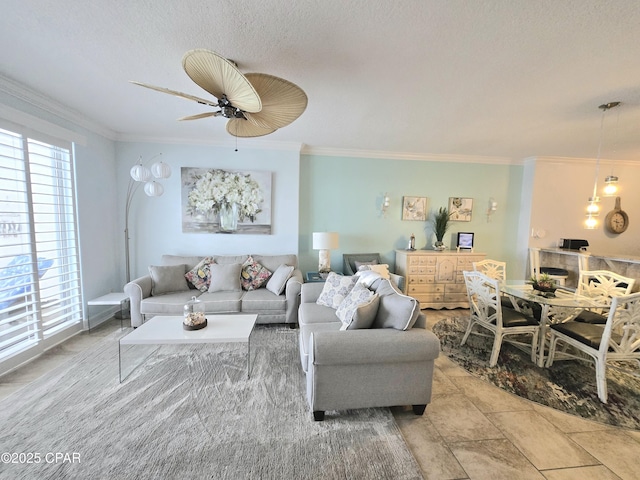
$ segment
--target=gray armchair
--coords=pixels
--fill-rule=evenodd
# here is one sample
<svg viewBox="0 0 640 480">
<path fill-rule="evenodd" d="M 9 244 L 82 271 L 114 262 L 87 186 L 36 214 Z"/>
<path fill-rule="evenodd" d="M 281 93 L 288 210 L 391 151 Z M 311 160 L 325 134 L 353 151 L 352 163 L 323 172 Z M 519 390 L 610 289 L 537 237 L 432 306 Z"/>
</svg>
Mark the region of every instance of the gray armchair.
<svg viewBox="0 0 640 480">
<path fill-rule="evenodd" d="M 355 262 L 368 262 L 370 263 L 381 264 L 380 253 L 362 253 L 360 254 L 343 254 L 343 271 L 344 275 L 354 275 L 357 270 Z"/>
<path fill-rule="evenodd" d="M 359 254 L 343 254 L 343 275 L 354 275 L 357 271 L 356 262 L 379 264 L 382 263 L 381 258 L 379 253 L 363 253 Z M 390 272 L 390 276 L 398 286 L 401 291 L 404 291 L 405 278 Z"/>
</svg>

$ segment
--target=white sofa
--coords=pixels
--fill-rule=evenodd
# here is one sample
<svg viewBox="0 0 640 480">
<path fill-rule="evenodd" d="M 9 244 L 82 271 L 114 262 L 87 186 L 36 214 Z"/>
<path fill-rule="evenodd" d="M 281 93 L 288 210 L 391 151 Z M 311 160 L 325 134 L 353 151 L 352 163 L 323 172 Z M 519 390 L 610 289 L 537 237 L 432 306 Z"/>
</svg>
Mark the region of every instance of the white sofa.
<svg viewBox="0 0 640 480">
<path fill-rule="evenodd" d="M 159 266 L 177 266 L 184 265 L 184 272 L 180 268 L 173 280 L 177 283 L 176 291 L 171 291 L 153 296 L 154 286 L 151 274 L 137 278 L 125 285 L 124 292 L 130 297 L 131 323 L 133 327 L 140 326 L 146 319 L 156 315 L 182 315 L 185 303 L 194 296 L 204 303 L 206 313 L 253 313 L 258 314 L 257 323 L 287 323 L 292 327 L 296 326 L 300 294 L 303 278 L 299 269 L 296 255 L 252 255 L 253 259 L 273 273 L 282 265 L 288 265 L 294 268 L 281 295 L 277 295 L 263 287 L 250 291 L 238 290 L 202 292 L 189 285 L 184 274 L 200 263 L 204 256 L 163 255 Z M 222 265 L 243 264 L 250 255 L 211 255 L 216 264 Z M 185 288 L 181 282 L 184 278 Z"/>
</svg>

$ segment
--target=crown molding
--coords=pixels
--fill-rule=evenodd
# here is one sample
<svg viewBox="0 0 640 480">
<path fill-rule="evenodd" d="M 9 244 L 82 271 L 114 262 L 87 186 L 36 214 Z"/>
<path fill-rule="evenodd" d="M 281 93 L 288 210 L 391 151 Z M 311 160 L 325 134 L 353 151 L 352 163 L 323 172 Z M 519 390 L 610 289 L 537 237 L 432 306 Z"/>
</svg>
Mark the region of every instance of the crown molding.
<svg viewBox="0 0 640 480">
<path fill-rule="evenodd" d="M 211 146 L 242 150 L 249 149 L 288 151 L 300 152 L 303 144 L 296 142 L 282 142 L 263 140 L 258 140 L 254 138 L 238 138 L 237 145 L 235 137 L 231 136 L 224 139 L 198 139 L 175 137 L 162 137 L 139 135 L 135 135 L 119 133 L 114 140 L 121 142 L 137 142 L 167 144 L 190 145 Z"/>
<path fill-rule="evenodd" d="M 596 158 L 566 157 L 529 157 L 524 160 L 524 164 L 546 163 L 551 164 L 569 164 L 580 165 L 591 164 L 595 165 L 597 160 Z M 610 165 L 615 163 L 615 165 L 635 167 L 640 167 L 640 163 L 636 161 L 601 158 L 599 162 L 603 165 Z"/>
<path fill-rule="evenodd" d="M 64 105 L 41 93 L 31 89 L 0 73 L 0 91 L 40 109 L 72 123 L 78 127 L 85 129 L 114 141 L 116 137 L 115 132 L 90 119 L 78 112 Z"/>
<path fill-rule="evenodd" d="M 368 158 L 436 162 L 459 163 L 494 164 L 501 165 L 513 165 L 522 164 L 522 160 L 516 160 L 506 157 L 490 156 L 468 155 L 419 153 L 392 152 L 365 150 L 313 147 L 308 145 L 304 145 L 300 154 L 306 155 L 340 157 L 347 157 Z"/>
</svg>

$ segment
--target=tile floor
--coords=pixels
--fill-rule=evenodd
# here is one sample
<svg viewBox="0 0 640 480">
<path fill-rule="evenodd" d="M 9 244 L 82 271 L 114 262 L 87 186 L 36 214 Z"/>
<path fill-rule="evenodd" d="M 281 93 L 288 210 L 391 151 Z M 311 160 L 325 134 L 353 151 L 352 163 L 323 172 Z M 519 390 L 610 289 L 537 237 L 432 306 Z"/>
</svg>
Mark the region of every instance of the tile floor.
<svg viewBox="0 0 640 480">
<path fill-rule="evenodd" d="M 430 480 L 485 480 L 585 480 L 640 479 L 640 431 L 610 427 L 557 411 L 520 398 L 472 376 L 441 354 L 436 363 L 432 402 L 421 417 L 414 416 L 410 408 L 393 408 L 393 413 L 406 440 L 422 469 L 424 478 Z M 450 311 L 426 310 L 428 325 L 432 325 L 442 318 L 465 315 L 467 310 L 458 309 Z"/>
<path fill-rule="evenodd" d="M 430 480 L 529 480 L 587 480 L 640 479 L 640 431 L 631 431 L 607 426 L 582 419 L 519 398 L 471 376 L 442 355 L 436 362 L 432 402 L 421 417 L 415 416 L 409 408 L 392 408 L 393 413 L 409 446 L 422 469 L 424 478 Z M 97 342 L 120 327 L 120 320 L 113 320 L 94 328 L 90 334 L 83 332 L 19 369 L 0 378 L 0 400 Z M 442 318 L 467 314 L 465 310 L 441 311 L 426 310 L 428 324 L 432 325 Z"/>
</svg>

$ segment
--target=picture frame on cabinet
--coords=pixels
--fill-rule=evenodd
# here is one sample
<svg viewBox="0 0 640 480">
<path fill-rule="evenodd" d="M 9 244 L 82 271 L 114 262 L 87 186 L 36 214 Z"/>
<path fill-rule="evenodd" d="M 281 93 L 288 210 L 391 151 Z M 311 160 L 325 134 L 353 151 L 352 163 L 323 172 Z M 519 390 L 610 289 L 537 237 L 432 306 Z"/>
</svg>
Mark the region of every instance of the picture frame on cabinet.
<svg viewBox="0 0 640 480">
<path fill-rule="evenodd" d="M 426 221 L 427 209 L 427 197 L 407 196 L 403 196 L 402 211 L 402 220 L 419 221 Z"/>
<path fill-rule="evenodd" d="M 451 221 L 466 222 L 470 222 L 472 218 L 473 200 L 472 198 L 454 197 L 449 197 L 449 218 Z"/>
</svg>

